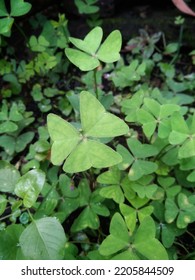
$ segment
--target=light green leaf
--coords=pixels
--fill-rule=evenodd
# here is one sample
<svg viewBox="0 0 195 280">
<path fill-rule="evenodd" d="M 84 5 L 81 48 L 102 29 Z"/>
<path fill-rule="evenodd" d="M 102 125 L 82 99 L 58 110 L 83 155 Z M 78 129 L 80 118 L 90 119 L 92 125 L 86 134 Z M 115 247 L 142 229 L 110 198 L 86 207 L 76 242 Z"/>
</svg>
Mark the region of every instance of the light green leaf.
<svg viewBox="0 0 195 280">
<path fill-rule="evenodd" d="M 5 161 L 0 161 L 0 191 L 3 192 L 13 193 L 14 191 L 15 186 L 18 181 L 19 177 L 20 179 L 20 174 L 18 170 L 12 165 L 8 163 Z"/>
<path fill-rule="evenodd" d="M 94 55 L 99 47 L 102 40 L 103 32 L 101 27 L 96 27 L 90 31 L 83 40 L 71 37 L 69 37 L 70 42 L 75 46 L 82 51 L 92 55 Z"/>
<path fill-rule="evenodd" d="M 36 201 L 42 189 L 45 182 L 45 174 L 40 170 L 36 170 L 36 169 L 28 172 L 19 179 L 16 185 L 15 190 L 16 195 L 22 198 L 24 206 L 28 208 L 32 207 L 32 206 Z"/>
<path fill-rule="evenodd" d="M 121 34 L 119 30 L 114 30 L 114 31 L 110 33 L 110 34 L 103 43 L 97 53 L 97 57 L 102 61 L 106 63 L 111 63 L 116 61 L 119 60 L 120 56 L 120 54 L 119 53 L 121 48 L 122 42 Z"/>
<path fill-rule="evenodd" d="M 176 204 L 172 198 L 167 198 L 165 202 L 165 219 L 167 223 L 172 223 L 174 221 L 178 214 L 179 210 Z"/>
<path fill-rule="evenodd" d="M 47 118 L 48 128 L 49 133 L 51 138 L 54 142 L 52 146 L 51 155 L 51 162 L 55 165 L 59 165 L 63 162 L 76 146 L 81 138 L 79 132 L 70 124 L 66 121 L 56 115 L 53 114 L 49 114 Z"/>
<path fill-rule="evenodd" d="M 65 53 L 69 60 L 81 70 L 84 71 L 90 71 L 98 67 L 100 64 L 99 60 L 95 57 L 85 53 L 81 51 L 76 49 L 66 48 L 65 51 Z"/>
<path fill-rule="evenodd" d="M 144 219 L 141 223 L 136 233 L 134 243 L 134 248 L 140 253 L 148 259 L 153 260 L 167 260 L 168 256 L 166 251 L 162 244 L 158 241 L 160 240 L 155 239 L 156 229 L 155 224 L 152 218 L 148 216 L 144 218 Z M 147 235 L 147 240 L 146 238 Z"/>
<path fill-rule="evenodd" d="M 119 118 L 112 114 L 106 112 L 105 108 L 103 106 L 93 95 L 86 91 L 82 91 L 80 97 L 80 109 L 82 128 L 84 132 L 85 136 L 100 137 L 112 137 L 122 135 L 128 133 L 129 129 L 125 122 L 123 121 Z"/>
<path fill-rule="evenodd" d="M 47 217 L 38 220 L 34 220 L 22 233 L 19 240 L 22 251 L 25 257 L 30 260 L 59 260 L 63 259 L 65 243 L 66 239 L 63 228 L 56 218 Z"/>
<path fill-rule="evenodd" d="M 116 152 L 109 147 L 99 142 L 92 140 L 88 140 L 86 139 L 79 144 L 68 157 L 63 167 L 64 172 L 72 173 L 81 172 L 88 169 L 92 167 L 98 168 L 102 168 L 112 166 L 117 164 L 122 161 L 122 157 Z"/>
<path fill-rule="evenodd" d="M 123 203 L 124 201 L 124 195 L 120 187 L 120 185 L 111 185 L 109 186 L 103 187 L 100 191 L 100 195 L 101 195 L 105 198 L 112 199 L 117 203 Z"/>
<path fill-rule="evenodd" d="M 125 223 L 122 217 L 119 213 L 115 213 L 111 221 L 110 228 L 110 235 L 106 237 L 106 238 L 102 243 L 100 246 L 99 250 L 100 254 L 105 255 L 110 255 L 115 253 L 119 251 L 128 247 L 129 245 L 129 234 Z"/>
</svg>

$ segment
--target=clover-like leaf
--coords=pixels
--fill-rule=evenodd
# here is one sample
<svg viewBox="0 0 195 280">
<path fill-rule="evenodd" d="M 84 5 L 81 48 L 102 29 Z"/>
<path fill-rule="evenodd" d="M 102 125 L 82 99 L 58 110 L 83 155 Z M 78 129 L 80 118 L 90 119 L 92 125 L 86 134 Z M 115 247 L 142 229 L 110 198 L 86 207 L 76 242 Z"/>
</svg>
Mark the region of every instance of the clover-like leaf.
<svg viewBox="0 0 195 280">
<path fill-rule="evenodd" d="M 139 259 L 140 253 L 143 257 L 143 259 L 160 260 L 167 260 L 168 258 L 167 252 L 163 246 L 155 237 L 156 230 L 154 220 L 150 217 L 145 217 L 136 231 L 131 238 L 129 234 L 127 229 L 126 224 L 122 217 L 119 213 L 115 213 L 111 221 L 110 228 L 110 233 L 102 243 L 100 246 L 99 251 L 103 256 L 107 256 L 115 254 L 114 259 Z"/>
<path fill-rule="evenodd" d="M 178 228 L 183 229 L 181 228 L 186 228 L 189 223 L 191 223 L 195 221 L 195 207 L 194 203 L 191 203 L 190 198 L 191 197 L 188 198 L 185 194 L 181 193 L 180 192 L 177 198 L 177 205 L 173 198 L 167 198 L 165 202 L 165 219 L 168 223 L 172 223 L 177 217 L 177 219 L 176 223 Z"/>
<path fill-rule="evenodd" d="M 32 170 L 28 172 L 19 179 L 15 187 L 15 191 L 16 195 L 22 198 L 24 206 L 30 208 L 36 201 L 42 189 L 45 182 L 45 175 L 43 171 L 39 170 Z"/>
<path fill-rule="evenodd" d="M 145 134 L 148 138 L 152 136 L 157 128 L 158 128 L 158 136 L 161 138 L 165 138 L 168 136 L 171 129 L 170 125 L 170 121 L 169 117 L 176 111 L 180 111 L 180 106 L 179 106 L 175 104 L 162 104 L 162 105 L 153 99 L 151 98 L 145 98 L 144 101 L 144 105 L 141 109 L 137 111 L 137 119 L 143 126 L 143 130 Z"/>
<path fill-rule="evenodd" d="M 11 11 L 10 15 L 14 17 L 21 16 L 29 12 L 32 6 L 30 3 L 26 2 L 23 1 L 25 0 L 20 0 L 14 1 L 16 0 L 10 0 L 11 10 Z"/>
<path fill-rule="evenodd" d="M 176 112 L 172 115 L 171 120 L 171 122 L 172 130 L 169 136 L 169 140 L 170 144 L 175 145 L 176 145 L 180 144 L 181 146 L 178 152 L 178 156 L 180 159 L 187 158 L 194 156 L 195 156 L 195 112 L 192 117 L 189 117 L 187 121 L 186 121 L 180 113 Z"/>
<path fill-rule="evenodd" d="M 157 148 L 155 146 L 148 144 L 143 144 L 138 140 L 134 138 L 131 138 L 127 140 L 127 142 L 128 146 L 131 152 L 131 153 L 125 148 L 120 145 L 117 146 L 117 150 L 122 156 L 124 160 L 120 163 L 119 167 L 125 168 L 125 169 L 130 166 L 129 175 L 130 180 L 134 181 L 137 180 L 143 176 L 155 172 L 158 167 L 156 163 L 148 160 L 147 159 L 157 154 L 158 152 Z"/>
<path fill-rule="evenodd" d="M 107 63 L 111 63 L 119 60 L 120 56 L 119 52 L 120 52 L 122 40 L 120 31 L 116 30 L 111 33 L 101 45 L 102 38 L 103 32 L 101 27 L 96 27 L 87 34 L 83 40 L 71 37 L 69 39 L 71 42 L 77 49 L 69 48 L 65 48 L 65 53 L 69 60 L 75 65 L 83 71 L 88 71 L 92 70 L 96 68 L 100 65 L 100 61 Z"/>
<path fill-rule="evenodd" d="M 110 170 L 103 173 L 98 176 L 97 181 L 103 185 L 107 185 L 108 186 L 103 186 L 100 191 L 100 195 L 101 195 L 106 198 L 111 198 L 117 203 L 122 203 L 124 200 L 124 196 L 123 191 L 121 188 L 121 173 L 119 169 L 115 167 L 111 168 L 110 169 Z"/>
<path fill-rule="evenodd" d="M 112 166 L 117 164 L 122 160 L 121 156 L 109 147 L 103 144 L 96 139 L 92 140 L 88 137 L 102 138 L 107 137 L 113 137 L 127 133 L 129 129 L 127 125 L 120 119 L 112 114 L 108 113 L 101 104 L 94 96 L 87 92 L 83 91 L 80 96 L 80 109 L 82 132 L 81 133 L 69 123 L 54 114 L 48 114 L 48 128 L 50 136 L 54 143 L 53 142 L 51 153 L 51 160 L 53 164 L 58 165 L 62 163 L 66 159 L 63 167 L 64 171 L 71 173 L 84 171 L 92 167 L 99 168 Z"/>
<path fill-rule="evenodd" d="M 115 253 L 123 249 L 127 249 L 129 245 L 130 239 L 128 231 L 125 223 L 122 217 L 119 213 L 115 213 L 111 221 L 110 226 L 110 235 L 105 238 L 107 239 L 104 240 L 100 246 L 99 250 L 100 254 L 105 255 L 110 255 Z"/>
</svg>

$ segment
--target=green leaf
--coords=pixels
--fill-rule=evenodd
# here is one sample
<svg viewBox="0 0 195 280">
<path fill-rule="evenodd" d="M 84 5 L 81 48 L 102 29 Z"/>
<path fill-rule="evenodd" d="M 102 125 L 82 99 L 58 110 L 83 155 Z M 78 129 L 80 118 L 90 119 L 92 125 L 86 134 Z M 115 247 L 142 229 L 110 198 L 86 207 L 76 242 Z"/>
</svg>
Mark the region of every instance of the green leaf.
<svg viewBox="0 0 195 280">
<path fill-rule="evenodd" d="M 24 150 L 29 143 L 31 142 L 34 137 L 34 132 L 27 132 L 22 134 L 18 137 L 17 137 L 15 146 L 15 150 L 16 152 L 20 152 Z"/>
<path fill-rule="evenodd" d="M 100 195 L 101 195 L 105 198 L 112 199 L 117 203 L 123 203 L 124 201 L 124 195 L 119 185 L 109 185 L 111 186 L 103 187 L 100 191 Z"/>
<path fill-rule="evenodd" d="M 133 243 L 136 250 L 148 259 L 153 260 L 167 260 L 168 256 L 166 251 L 162 244 L 156 239 L 155 238 L 156 229 L 155 224 L 152 218 L 150 217 L 146 217 L 141 223 L 136 233 L 134 243 Z M 145 239 L 147 235 L 148 239 Z"/>
<path fill-rule="evenodd" d="M 6 121 L 0 124 L 0 133 L 7 133 L 16 131 L 18 129 L 18 125 L 11 121 Z"/>
<path fill-rule="evenodd" d="M 100 64 L 99 60 L 95 57 L 90 56 L 90 55 L 85 53 L 81 51 L 76 49 L 66 48 L 65 51 L 65 53 L 69 60 L 81 70 L 84 71 L 90 71 L 98 67 Z"/>
<path fill-rule="evenodd" d="M 80 103 L 81 125 L 83 131 L 83 135 L 70 124 L 56 115 L 52 114 L 48 114 L 48 128 L 51 139 L 54 141 L 51 152 L 51 159 L 52 163 L 58 165 L 62 163 L 65 158 L 66 160 L 63 167 L 64 171 L 71 173 L 80 172 L 88 169 L 91 167 L 100 168 L 112 166 L 118 164 L 123 158 L 109 147 L 99 142 L 97 139 L 93 140 L 86 138 L 89 137 L 111 137 L 121 135 L 127 133 L 129 130 L 128 126 L 119 118 L 107 112 L 98 100 L 94 96 L 87 92 L 83 91 L 80 96 Z"/>
<path fill-rule="evenodd" d="M 122 157 L 116 152 L 109 147 L 99 142 L 92 140 L 84 140 L 77 146 L 69 156 L 65 162 L 63 169 L 65 172 L 72 173 L 81 172 L 88 169 L 92 167 L 98 168 L 102 168 L 112 166 L 117 164 L 122 161 Z"/>
<path fill-rule="evenodd" d="M 129 234 L 125 223 L 122 217 L 119 213 L 115 213 L 111 221 L 110 228 L 110 235 L 106 237 L 106 238 L 102 243 L 100 246 L 99 250 L 100 254 L 105 255 L 110 255 L 115 253 L 119 251 L 128 247 L 129 245 Z"/>
<path fill-rule="evenodd" d="M 4 35 L 5 36 L 10 36 L 10 31 L 12 26 L 14 22 L 14 19 L 9 17 L 5 18 L 0 18 L 0 34 Z"/>
<path fill-rule="evenodd" d="M 10 15 L 15 17 L 24 15 L 30 11 L 32 5 L 30 3 L 26 2 L 23 1 L 25 0 L 20 0 L 14 1 L 16 0 L 11 0 L 10 4 L 11 6 L 11 11 Z"/>
<path fill-rule="evenodd" d="M 121 48 L 122 42 L 121 34 L 119 30 L 114 30 L 114 31 L 110 33 L 110 34 L 103 43 L 100 47 L 97 53 L 97 57 L 102 61 L 106 63 L 112 63 L 120 59 L 120 55 L 119 53 Z"/>
<path fill-rule="evenodd" d="M 176 204 L 173 199 L 169 198 L 167 198 L 165 202 L 165 219 L 167 222 L 168 223 L 172 223 L 174 221 L 178 214 L 179 210 Z"/>
<path fill-rule="evenodd" d="M 56 218 L 47 217 L 38 220 L 34 220 L 22 233 L 19 240 L 22 251 L 24 255 L 27 259 L 34 260 L 59 260 L 63 259 L 64 252 L 64 248 L 66 241 L 66 239 L 63 228 Z"/>
<path fill-rule="evenodd" d="M 121 120 L 121 119 L 110 113 L 107 113 L 104 107 L 103 106 L 93 95 L 86 91 L 82 91 L 80 97 L 80 109 L 82 129 L 83 129 L 85 136 L 98 137 L 112 137 L 122 135 L 128 133 L 129 129 L 125 122 Z"/>
<path fill-rule="evenodd" d="M 99 226 L 99 219 L 96 213 L 89 206 L 85 208 L 81 213 L 74 221 L 73 226 L 72 224 L 71 231 L 73 232 L 77 232 L 89 227 L 89 228 L 93 229 L 97 229 Z"/>
<path fill-rule="evenodd" d="M 0 231 L 0 260 L 15 260 L 19 259 L 19 255 L 20 247 L 18 246 L 19 242 L 19 239 L 24 229 L 22 225 L 14 224 L 7 226 L 6 230 L 2 231 Z"/>
<path fill-rule="evenodd" d="M 16 195 L 22 198 L 24 206 L 28 208 L 32 207 L 33 205 L 36 201 L 42 189 L 45 182 L 45 174 L 40 170 L 32 170 L 28 172 L 20 178 L 16 185 L 15 190 Z"/>
<path fill-rule="evenodd" d="M 47 117 L 48 130 L 51 138 L 54 142 L 52 146 L 51 155 L 51 160 L 54 165 L 58 165 L 62 164 L 63 160 L 69 155 L 76 146 L 78 143 L 80 139 L 80 135 L 78 131 L 70 124 L 61 118 L 56 115 L 50 113 Z"/>
<path fill-rule="evenodd" d="M 5 5 L 5 1 L 3 0 L 0 2 L 0 17 L 8 16 L 8 13 Z"/>
<path fill-rule="evenodd" d="M 4 161 L 0 161 L 0 191 L 3 192 L 13 193 L 14 191 L 15 186 L 18 181 L 19 177 L 20 179 L 20 174 L 18 170 L 12 165 Z"/>
<path fill-rule="evenodd" d="M 94 55 L 99 47 L 102 40 L 103 34 L 102 28 L 100 27 L 95 27 L 87 34 L 83 40 L 71 37 L 69 37 L 70 42 L 75 46 L 82 51 L 92 55 Z"/>
</svg>

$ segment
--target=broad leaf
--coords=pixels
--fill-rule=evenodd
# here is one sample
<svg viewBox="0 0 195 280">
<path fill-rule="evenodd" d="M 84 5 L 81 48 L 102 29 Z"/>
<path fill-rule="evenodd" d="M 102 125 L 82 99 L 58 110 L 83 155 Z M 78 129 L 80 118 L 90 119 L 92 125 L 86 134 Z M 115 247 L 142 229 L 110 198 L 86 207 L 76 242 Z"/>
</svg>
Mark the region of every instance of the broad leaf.
<svg viewBox="0 0 195 280">
<path fill-rule="evenodd" d="M 22 225 L 12 224 L 7 227 L 6 230 L 2 231 L 0 231 L 0 260 L 15 260 L 19 259 L 19 255 L 20 247 L 18 246 L 19 242 L 19 239 L 24 229 Z"/>
<path fill-rule="evenodd" d="M 24 255 L 27 259 L 34 260 L 59 260 L 63 259 L 65 243 L 66 239 L 64 231 L 61 225 L 56 218 L 47 217 L 38 220 L 34 220 L 22 233 L 19 240 L 22 251 Z"/>
<path fill-rule="evenodd" d="M 28 208 L 32 207 L 33 205 L 36 201 L 42 189 L 45 182 L 45 175 L 43 171 L 34 169 L 28 172 L 20 178 L 16 185 L 15 190 L 16 195 L 22 198 L 24 206 Z"/>
<path fill-rule="evenodd" d="M 13 193 L 15 188 L 15 186 L 18 181 L 20 177 L 20 174 L 18 170 L 12 165 L 4 161 L 0 161 L 0 191 L 3 192 Z"/>
</svg>

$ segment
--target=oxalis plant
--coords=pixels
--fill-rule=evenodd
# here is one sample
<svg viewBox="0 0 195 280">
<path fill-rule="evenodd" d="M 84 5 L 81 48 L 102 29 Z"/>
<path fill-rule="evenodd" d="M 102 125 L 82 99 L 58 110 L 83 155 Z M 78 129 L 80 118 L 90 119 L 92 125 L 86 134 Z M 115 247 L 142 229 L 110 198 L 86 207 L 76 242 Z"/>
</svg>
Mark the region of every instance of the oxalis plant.
<svg viewBox="0 0 195 280">
<path fill-rule="evenodd" d="M 0 259 L 42 259 L 133 260 L 146 259 L 157 260 L 176 259 L 183 255 L 188 259 L 194 258 L 194 252 L 189 251 L 182 240 L 188 233 L 192 239 L 191 227 L 195 219 L 195 199 L 194 190 L 195 174 L 194 170 L 195 160 L 195 113 L 192 105 L 194 101 L 193 97 L 172 89 L 162 91 L 142 83 L 142 79 L 146 74 L 148 61 L 133 60 L 120 72 L 120 61 L 121 35 L 119 31 L 114 31 L 102 42 L 103 33 L 101 27 L 95 27 L 83 40 L 70 37 L 70 42 L 76 47 L 64 49 L 69 60 L 82 71 L 88 72 L 92 71 L 94 75 L 94 92 L 90 90 L 81 90 L 78 94 L 77 116 L 69 116 L 66 120 L 60 115 L 50 113 L 47 117 L 47 125 L 39 126 L 37 140 L 32 146 L 25 160 L 31 159 L 18 170 L 19 161 L 15 166 L 3 160 L 0 161 Z M 1 145 L 5 151 L 3 159 L 7 157 L 8 139 L 16 144 L 12 157 L 29 143 L 19 127 L 25 127 L 35 121 L 31 116 L 20 110 L 19 104 L 8 105 L 4 103 L 2 109 L 0 127 L 2 133 L 7 133 L 1 137 Z M 106 92 L 100 99 L 96 80 L 99 66 L 103 69 L 111 62 L 113 71 L 111 77 L 118 91 L 123 90 L 123 80 L 125 80 L 125 88 L 134 87 L 133 94 L 123 94 L 121 99 L 113 98 L 117 105 L 117 116 L 109 111 L 109 105 L 106 110 L 103 102 Z M 178 86 L 172 79 L 167 85 Z M 26 126 L 20 126 L 23 121 Z M 139 85 L 133 86 L 138 81 Z"/>
<path fill-rule="evenodd" d="M 101 27 L 96 27 L 87 34 L 83 40 L 77 38 L 69 37 L 70 42 L 77 48 L 66 48 L 65 53 L 69 60 L 81 70 L 84 71 L 92 71 L 93 69 L 94 75 L 94 87 L 97 99 L 98 97 L 97 72 L 97 68 L 103 63 L 112 63 L 118 61 L 120 57 L 119 53 L 121 48 L 122 43 L 122 39 L 120 31 L 116 30 L 110 33 L 103 43 L 101 44 L 103 36 L 103 31 Z"/>
</svg>

